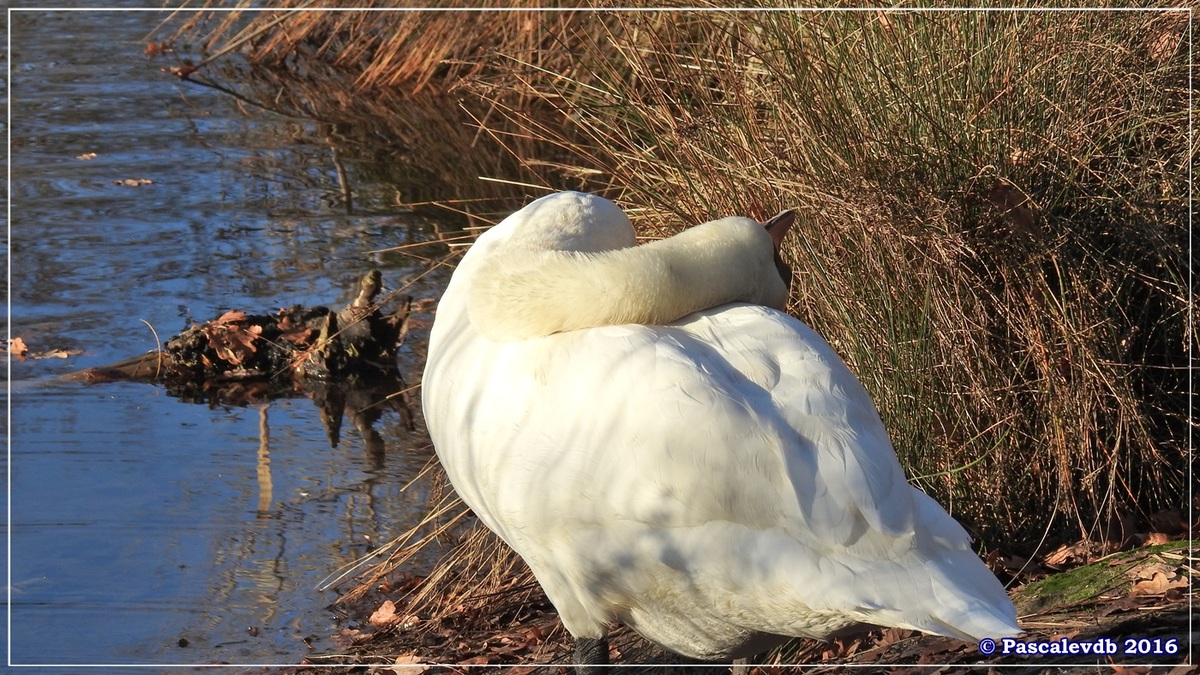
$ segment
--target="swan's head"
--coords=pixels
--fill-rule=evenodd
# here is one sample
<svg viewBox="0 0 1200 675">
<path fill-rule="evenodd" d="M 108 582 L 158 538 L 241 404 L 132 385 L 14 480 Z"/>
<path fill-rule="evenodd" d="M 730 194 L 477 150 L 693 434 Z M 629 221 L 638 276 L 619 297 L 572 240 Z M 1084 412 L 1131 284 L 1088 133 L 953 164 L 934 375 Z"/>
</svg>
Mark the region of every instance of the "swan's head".
<svg viewBox="0 0 1200 675">
<path fill-rule="evenodd" d="M 676 246 L 685 256 L 711 268 L 714 273 L 696 285 L 699 295 L 715 298 L 722 303 L 737 301 L 758 304 L 786 311 L 793 271 L 781 257 L 782 242 L 797 217 L 795 211 L 787 210 L 764 222 L 741 216 L 732 216 L 700 224 L 658 243 Z"/>
</svg>

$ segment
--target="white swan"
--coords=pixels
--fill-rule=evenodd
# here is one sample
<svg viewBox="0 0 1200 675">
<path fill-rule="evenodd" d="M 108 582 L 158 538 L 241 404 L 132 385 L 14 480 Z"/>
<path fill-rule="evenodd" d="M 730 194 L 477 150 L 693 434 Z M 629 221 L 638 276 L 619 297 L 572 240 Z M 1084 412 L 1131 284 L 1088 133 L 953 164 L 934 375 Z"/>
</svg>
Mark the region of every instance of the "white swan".
<svg viewBox="0 0 1200 675">
<path fill-rule="evenodd" d="M 856 624 L 897 626 L 971 640 L 1017 634 L 1014 608 L 1003 588 L 971 550 L 968 535 L 936 502 L 908 484 L 868 393 L 819 334 L 780 310 L 787 292 L 773 261 L 772 239 L 781 237 L 793 218 L 782 213 L 771 236 L 749 218 L 718 220 L 653 244 L 636 247 L 631 223 L 619 208 L 598 196 L 560 192 L 537 200 L 480 236 L 458 266 L 437 310 L 423 382 L 423 408 L 435 449 L 457 491 L 483 522 L 525 558 L 576 641 L 576 662 L 605 663 L 607 626 L 621 621 L 664 648 L 700 660 L 724 660 L 753 656 L 793 636 L 824 638 Z"/>
</svg>

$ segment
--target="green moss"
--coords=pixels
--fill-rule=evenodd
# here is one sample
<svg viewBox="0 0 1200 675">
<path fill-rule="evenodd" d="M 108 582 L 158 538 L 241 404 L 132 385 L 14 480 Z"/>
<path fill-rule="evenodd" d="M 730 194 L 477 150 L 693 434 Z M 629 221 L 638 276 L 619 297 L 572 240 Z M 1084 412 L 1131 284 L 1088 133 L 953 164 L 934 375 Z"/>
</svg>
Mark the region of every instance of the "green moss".
<svg viewBox="0 0 1200 675">
<path fill-rule="evenodd" d="M 1178 540 L 1160 545 L 1135 549 L 1088 565 L 1084 565 L 1062 573 L 1054 574 L 1029 584 L 1014 593 L 1014 601 L 1022 614 L 1051 606 L 1061 606 L 1096 598 L 1105 593 L 1124 595 L 1132 581 L 1126 573 L 1152 555 L 1163 552 L 1189 551 L 1188 541 Z"/>
</svg>

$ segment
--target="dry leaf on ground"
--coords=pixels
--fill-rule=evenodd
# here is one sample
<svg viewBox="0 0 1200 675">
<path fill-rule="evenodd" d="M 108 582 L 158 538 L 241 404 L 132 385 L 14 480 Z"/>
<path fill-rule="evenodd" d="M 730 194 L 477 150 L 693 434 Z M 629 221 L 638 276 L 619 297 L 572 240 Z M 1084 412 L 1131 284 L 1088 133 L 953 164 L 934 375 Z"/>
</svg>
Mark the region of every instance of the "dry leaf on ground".
<svg viewBox="0 0 1200 675">
<path fill-rule="evenodd" d="M 1171 589 L 1187 587 L 1189 582 L 1187 575 L 1175 568 L 1163 563 L 1150 563 L 1132 568 L 1127 573 L 1135 582 L 1132 588 L 1132 593 L 1136 595 L 1156 595 L 1164 593 Z"/>
<path fill-rule="evenodd" d="M 427 671 L 431 668 L 424 663 L 424 659 L 414 654 L 406 654 L 395 657 L 394 663 L 394 667 L 387 669 L 398 675 L 414 675 Z"/>
<path fill-rule="evenodd" d="M 1092 559 L 1094 545 L 1085 540 L 1070 544 L 1066 544 L 1046 555 L 1043 561 L 1046 565 L 1058 568 L 1086 564 Z"/>
<path fill-rule="evenodd" d="M 1147 546 L 1153 546 L 1165 544 L 1170 541 L 1170 537 L 1164 533 L 1160 532 L 1152 532 L 1144 536 L 1146 540 L 1142 542 L 1142 545 Z"/>
<path fill-rule="evenodd" d="M 372 613 L 368 620 L 369 623 L 374 626 L 385 626 L 397 622 L 399 619 L 394 602 L 388 599 L 378 608 Z"/>
</svg>

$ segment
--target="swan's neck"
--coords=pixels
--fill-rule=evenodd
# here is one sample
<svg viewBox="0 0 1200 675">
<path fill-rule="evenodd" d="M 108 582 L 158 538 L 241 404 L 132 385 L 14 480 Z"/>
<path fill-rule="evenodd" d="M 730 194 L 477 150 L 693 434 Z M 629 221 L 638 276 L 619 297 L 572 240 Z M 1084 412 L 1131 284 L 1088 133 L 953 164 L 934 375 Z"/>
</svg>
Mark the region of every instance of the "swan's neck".
<svg viewBox="0 0 1200 675">
<path fill-rule="evenodd" d="M 495 250 L 475 272 L 468 296 L 470 319 L 477 329 L 495 341 L 512 341 L 588 327 L 627 324 L 665 324 L 697 311 L 737 301 L 768 305 L 783 309 L 788 291 L 775 268 L 771 238 L 759 223 L 746 218 L 729 218 L 693 227 L 673 237 L 640 246 L 595 253 L 549 250 Z"/>
</svg>

